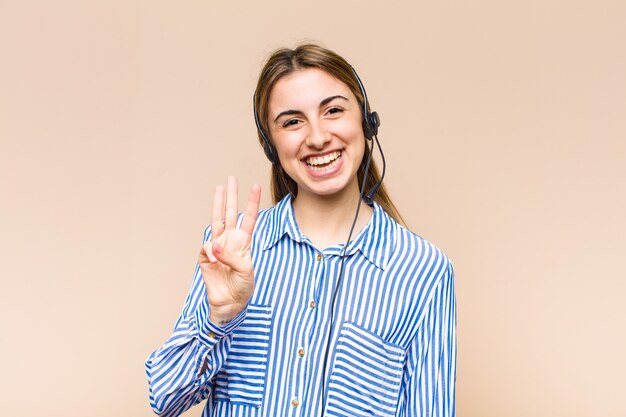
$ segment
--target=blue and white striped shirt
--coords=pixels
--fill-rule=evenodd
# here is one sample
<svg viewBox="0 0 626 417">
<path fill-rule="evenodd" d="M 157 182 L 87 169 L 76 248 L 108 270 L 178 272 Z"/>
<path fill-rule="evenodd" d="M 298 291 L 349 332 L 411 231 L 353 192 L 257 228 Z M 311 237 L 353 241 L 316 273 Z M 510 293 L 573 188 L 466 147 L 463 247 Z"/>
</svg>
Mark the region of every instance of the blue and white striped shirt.
<svg viewBox="0 0 626 417">
<path fill-rule="evenodd" d="M 223 328 L 209 322 L 209 307 L 200 269 L 196 268 L 192 286 L 172 335 L 161 348 L 152 353 L 146 363 L 150 389 L 150 401 L 155 413 L 173 416 L 208 398 L 203 416 L 273 417 L 277 416 L 318 417 L 322 412 L 322 394 L 326 396 L 325 416 L 455 416 L 456 344 L 456 319 L 452 264 L 439 249 L 399 225 L 377 203 L 368 225 L 347 245 L 343 277 L 336 297 L 332 331 L 330 336 L 330 305 L 341 262 L 342 244 L 319 250 L 299 231 L 289 195 L 273 207 L 259 213 L 251 248 L 256 283 L 254 293 L 246 310 Z M 331 337 L 326 386 L 324 391 L 324 354 Z M 210 240 L 210 228 L 203 239 Z M 206 360 L 207 370 L 200 374 Z"/>
</svg>

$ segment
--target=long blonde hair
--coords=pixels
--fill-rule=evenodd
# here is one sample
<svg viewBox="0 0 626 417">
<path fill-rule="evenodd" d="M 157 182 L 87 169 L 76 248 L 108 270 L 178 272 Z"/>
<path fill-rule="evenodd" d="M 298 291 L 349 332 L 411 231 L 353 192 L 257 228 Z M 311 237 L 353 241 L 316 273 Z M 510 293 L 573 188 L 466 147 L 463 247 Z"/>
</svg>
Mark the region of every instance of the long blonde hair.
<svg viewBox="0 0 626 417">
<path fill-rule="evenodd" d="M 267 122 L 268 118 L 268 103 L 272 88 L 283 77 L 300 69 L 309 68 L 318 68 L 326 72 L 345 84 L 352 91 L 362 109 L 364 105 L 364 96 L 352 67 L 345 59 L 332 51 L 315 44 L 308 43 L 300 45 L 294 49 L 281 48 L 273 52 L 267 61 L 260 74 L 254 96 L 254 104 L 259 127 L 258 137 L 261 144 L 264 148 L 268 146 L 263 137 L 263 133 L 271 141 Z M 272 163 L 272 170 L 271 187 L 274 204 L 290 193 L 297 197 L 297 184 L 284 170 L 279 162 Z M 390 198 L 382 183 L 373 199 L 397 222 L 405 225 L 404 220 Z M 365 182 L 365 190 L 370 190 L 380 179 L 379 170 L 372 159 Z M 357 173 L 359 185 L 361 188 L 363 175 L 370 151 L 367 145 Z M 367 111 L 370 111 L 368 102 Z"/>
</svg>

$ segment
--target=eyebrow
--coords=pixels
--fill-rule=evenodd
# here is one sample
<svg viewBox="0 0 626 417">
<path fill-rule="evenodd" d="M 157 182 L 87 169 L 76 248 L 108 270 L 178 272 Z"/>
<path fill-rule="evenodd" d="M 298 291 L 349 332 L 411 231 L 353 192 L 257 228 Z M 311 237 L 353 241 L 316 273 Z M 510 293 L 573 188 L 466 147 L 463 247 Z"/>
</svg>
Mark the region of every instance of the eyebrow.
<svg viewBox="0 0 626 417">
<path fill-rule="evenodd" d="M 341 95 L 333 95 L 335 96 L 331 96 L 324 99 L 320 102 L 319 107 L 322 107 L 336 99 L 342 99 L 346 101 L 350 101 L 347 98 Z M 281 117 L 289 115 L 299 114 L 303 113 L 301 111 L 297 110 L 290 109 L 279 113 L 274 120 L 274 122 L 275 122 Z"/>
</svg>

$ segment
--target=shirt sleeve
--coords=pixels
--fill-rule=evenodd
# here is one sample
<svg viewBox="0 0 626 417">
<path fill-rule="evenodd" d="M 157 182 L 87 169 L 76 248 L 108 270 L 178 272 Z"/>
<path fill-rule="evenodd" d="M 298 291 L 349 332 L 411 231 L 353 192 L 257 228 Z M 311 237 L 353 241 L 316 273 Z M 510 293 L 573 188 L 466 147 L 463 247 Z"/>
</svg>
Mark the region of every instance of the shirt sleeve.
<svg viewBox="0 0 626 417">
<path fill-rule="evenodd" d="M 420 330 L 414 342 L 416 347 L 408 358 L 408 364 L 412 369 L 412 376 L 407 383 L 404 397 L 407 417 L 452 417 L 456 415 L 455 404 L 456 364 L 457 351 L 456 340 L 456 305 L 454 289 L 454 274 L 450 263 L 435 290 Z"/>
<path fill-rule="evenodd" d="M 187 297 L 181 314 L 177 320 L 172 334 L 166 342 L 149 356 L 145 364 L 149 385 L 151 407 L 156 414 L 164 416 L 177 416 L 189 408 L 210 396 L 213 388 L 213 379 L 222 367 L 226 359 L 232 339 L 232 331 L 239 326 L 245 318 L 247 309 L 243 310 L 237 317 L 223 327 L 214 325 L 209 319 L 209 306 L 205 287 L 199 265 L 197 264 L 191 289 Z M 209 237 L 208 229 L 205 235 L 205 242 Z"/>
</svg>

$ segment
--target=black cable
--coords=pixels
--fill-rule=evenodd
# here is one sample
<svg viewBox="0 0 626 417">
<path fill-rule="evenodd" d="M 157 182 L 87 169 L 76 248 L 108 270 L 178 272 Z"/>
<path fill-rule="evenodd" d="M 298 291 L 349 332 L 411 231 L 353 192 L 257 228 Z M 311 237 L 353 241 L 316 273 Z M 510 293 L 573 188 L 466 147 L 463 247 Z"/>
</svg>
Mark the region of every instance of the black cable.
<svg viewBox="0 0 626 417">
<path fill-rule="evenodd" d="M 324 415 L 326 404 L 326 379 L 329 352 L 331 343 L 334 321 L 335 303 L 340 283 L 343 277 L 346 250 L 351 239 L 359 215 L 361 204 L 364 198 L 364 193 L 366 181 L 372 159 L 373 147 L 373 143 L 370 149 L 369 147 L 369 152 L 361 184 L 358 202 L 354 218 L 350 229 L 349 234 L 341 254 L 341 261 L 339 275 L 334 287 L 331 301 L 330 326 L 328 334 L 328 341 L 325 348 L 322 388 L 322 416 Z M 366 202 L 371 205 L 371 200 L 378 189 L 382 180 L 382 175 L 380 181 L 375 184 L 365 197 Z M 381 153 L 383 164 L 383 177 L 385 172 L 384 161 L 384 157 L 376 134 L 374 137 Z"/>
<path fill-rule="evenodd" d="M 382 171 L 381 176 L 379 180 L 372 188 L 364 198 L 367 203 L 371 205 L 373 203 L 373 199 L 379 188 L 385 176 L 386 166 L 385 158 L 379 141 L 376 134 L 374 138 L 376 142 L 378 149 L 380 153 L 382 164 Z M 370 152 L 370 158 L 371 156 L 371 150 Z M 372 147 L 373 149 L 373 144 Z"/>
</svg>

